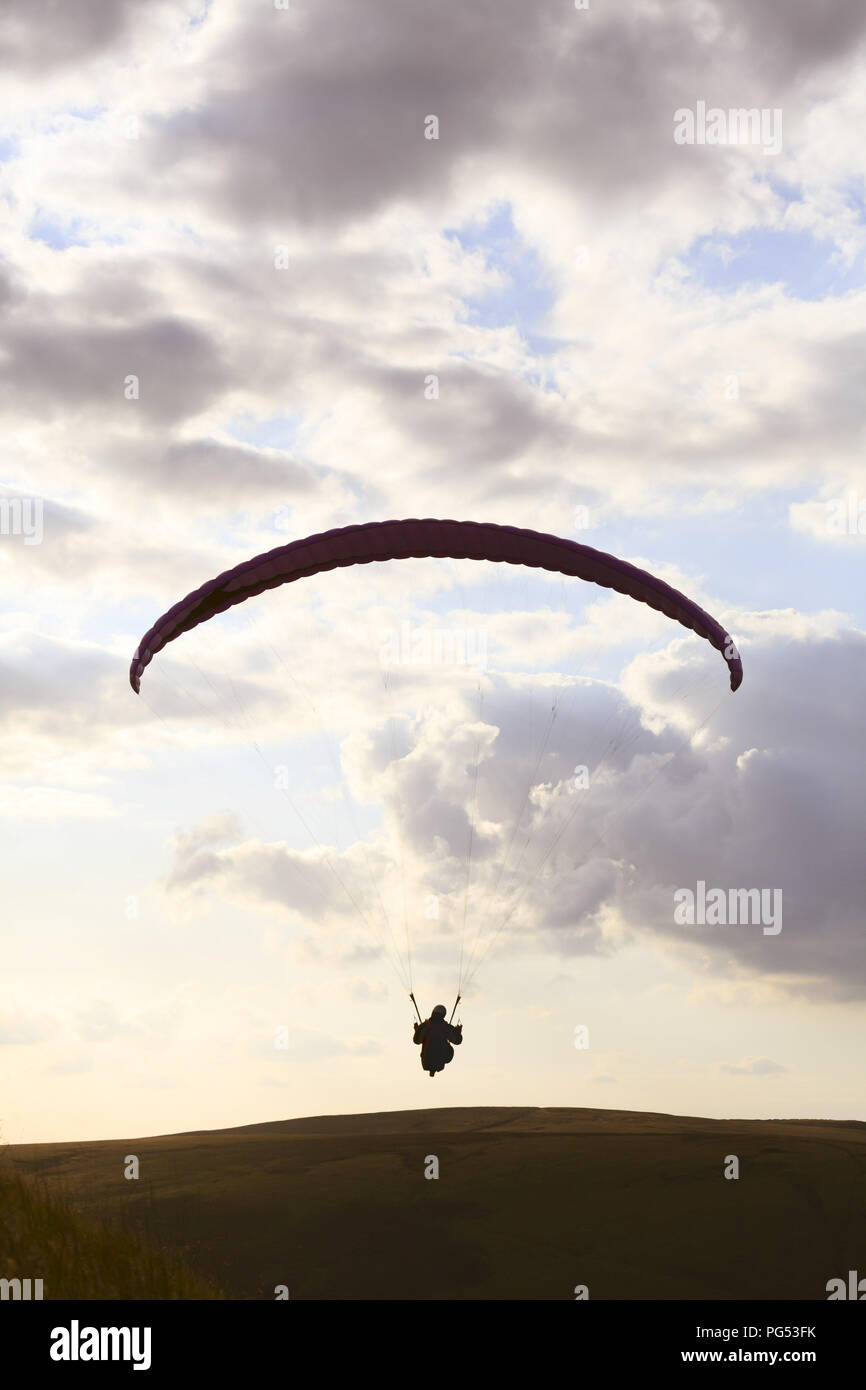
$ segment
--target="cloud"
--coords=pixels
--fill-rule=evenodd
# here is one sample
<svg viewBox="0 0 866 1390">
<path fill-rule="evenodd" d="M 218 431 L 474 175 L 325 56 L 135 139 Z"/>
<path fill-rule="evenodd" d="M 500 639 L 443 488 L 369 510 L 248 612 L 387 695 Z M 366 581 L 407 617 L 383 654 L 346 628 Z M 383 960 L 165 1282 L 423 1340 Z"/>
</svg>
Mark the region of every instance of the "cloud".
<svg viewBox="0 0 866 1390">
<path fill-rule="evenodd" d="M 243 833 L 243 825 L 239 817 L 233 812 L 222 812 L 213 814 L 196 826 L 177 833 L 174 840 L 175 861 L 180 867 L 195 862 L 203 850 L 210 849 L 240 839 Z"/>
<path fill-rule="evenodd" d="M 159 529 L 172 573 L 174 544 L 200 545 L 212 516 L 291 503 L 296 535 L 407 503 L 434 515 L 438 504 L 507 521 L 526 508 L 548 530 L 588 499 L 601 515 L 681 514 L 684 486 L 697 513 L 717 494 L 721 465 L 736 507 L 763 490 L 860 456 L 851 362 L 861 361 L 858 298 L 804 306 L 771 285 L 744 286 L 727 298 L 699 284 L 687 260 L 698 239 L 745 235 L 755 226 L 784 230 L 794 209 L 855 262 L 864 240 L 849 197 L 850 170 L 863 17 L 849 0 L 825 6 L 819 35 L 809 5 L 787 6 L 783 37 L 766 49 L 767 17 L 738 2 L 732 23 L 709 5 L 698 24 L 686 4 L 591 16 L 553 3 L 448 5 L 434 27 L 422 0 L 379 0 L 367 7 L 362 58 L 351 4 L 265 13 L 243 6 L 151 5 L 130 30 L 126 4 L 93 29 L 93 9 L 65 6 L 62 18 L 15 0 L 0 32 L 18 111 L 36 62 L 51 70 L 64 116 L 20 119 L 28 173 L 15 164 L 18 191 L 5 276 L 9 303 L 0 334 L 8 390 L 0 401 L 33 473 L 66 496 L 110 498 L 91 546 L 76 545 L 76 568 L 116 574 L 122 548 L 110 534 L 145 508 L 151 529 L 128 568 L 152 586 Z M 724 102 L 782 105 L 793 129 L 774 184 L 748 150 L 683 149 L 672 142 L 672 112 L 701 91 Z M 549 293 L 536 317 L 508 311 L 526 257 L 500 255 L 502 210 L 508 209 L 508 250 L 525 249 Z M 102 239 L 60 248 L 34 241 L 29 226 L 37 215 L 62 225 L 85 210 Z M 809 82 L 834 63 L 835 98 L 822 104 L 820 129 L 807 128 Z M 292 421 L 288 439 L 252 444 L 236 436 L 238 421 Z M 506 293 L 502 322 L 487 323 L 474 309 L 491 285 Z M 742 382 L 738 401 L 725 400 L 720 383 L 733 372 Z M 131 372 L 141 380 L 139 400 L 124 400 L 122 383 Z M 440 140 L 424 139 L 424 119 L 439 113 Z M 423 399 L 428 372 L 440 375 L 439 399 Z M 574 266 L 579 245 L 592 250 L 588 271 Z M 127 139 L 121 125 L 131 111 L 142 129 Z M 285 272 L 273 263 L 279 245 L 289 253 Z"/>
<path fill-rule="evenodd" d="M 828 481 L 823 490 L 823 498 L 790 504 L 789 519 L 793 529 L 806 534 L 825 545 L 848 546 L 863 544 L 866 539 L 866 489 L 852 477 L 843 483 Z"/>
<path fill-rule="evenodd" d="M 16 820 L 29 819 L 53 821 L 64 820 L 100 820 L 116 816 L 119 811 L 108 798 L 85 792 L 76 792 L 63 788 L 32 786 L 18 789 L 8 786 L 0 789 L 0 817 Z"/>
<path fill-rule="evenodd" d="M 90 1042 L 106 1042 L 113 1041 L 120 1037 L 138 1031 L 135 1027 L 122 1020 L 113 1004 L 105 1000 L 94 1000 L 87 1008 L 79 1013 L 77 1027 L 81 1037 Z"/>
<path fill-rule="evenodd" d="M 11 358 L 0 396 L 0 409 L 36 407 L 50 420 L 63 415 L 73 419 L 88 408 L 99 407 L 119 419 L 121 412 L 140 413 L 146 428 L 177 423 L 197 415 L 229 384 L 228 370 L 213 342 L 197 328 L 177 317 L 166 317 L 133 326 L 92 326 L 54 321 L 48 334 L 44 326 L 8 325 L 5 346 Z M 138 378 L 139 394 L 135 400 L 124 395 L 126 377 Z M 52 392 L 45 389 L 50 379 Z"/>
<path fill-rule="evenodd" d="M 366 1004 L 378 1004 L 386 1001 L 389 995 L 387 984 L 382 980 L 370 981 L 363 977 L 355 977 L 345 981 L 343 986 L 352 1002 Z"/>
<path fill-rule="evenodd" d="M 135 42 L 140 35 L 139 22 L 145 22 L 145 34 L 152 27 L 153 13 L 165 15 L 178 6 L 157 0 L 150 15 L 140 16 L 134 0 L 87 0 L 87 4 L 73 3 L 58 8 L 49 0 L 6 0 L 0 25 L 0 57 L 10 74 L 18 71 L 27 74 L 70 66 L 77 69 L 97 58 L 131 56 Z M 197 4 L 184 7 L 190 14 L 201 7 Z"/>
<path fill-rule="evenodd" d="M 344 1055 L 367 1056 L 379 1055 L 383 1050 L 379 1041 L 374 1038 L 345 1039 L 317 1030 L 291 1026 L 278 1047 L 274 1047 L 274 1055 L 281 1062 L 316 1062 Z M 273 1074 L 263 1084 L 277 1085 L 288 1084 Z"/>
<path fill-rule="evenodd" d="M 866 697 L 866 636 L 827 615 L 741 615 L 750 678 L 734 698 L 727 691 L 714 653 L 677 638 L 666 650 L 634 659 L 625 675 L 622 693 L 608 683 L 583 681 L 557 687 L 556 706 L 527 738 L 527 680 L 487 674 L 481 718 L 478 691 L 459 681 L 450 688 L 450 703 L 429 704 L 395 730 L 368 709 L 368 727 L 347 736 L 340 749 L 347 789 L 356 805 L 382 803 L 380 827 L 338 849 L 332 840 L 303 851 L 251 839 L 215 848 L 213 829 L 197 827 L 179 839 L 169 888 L 219 884 L 220 892 L 264 908 L 276 905 L 310 930 L 297 949 L 328 965 L 400 953 L 398 933 L 388 937 L 410 903 L 418 959 L 439 961 L 463 939 L 464 900 L 469 908 L 468 958 L 484 956 L 488 942 L 510 952 L 544 948 L 560 955 L 609 954 L 631 941 L 651 942 L 681 954 L 709 976 L 764 979 L 783 992 L 840 1000 L 863 997 L 866 984 L 859 953 L 861 879 L 859 833 L 866 811 L 863 780 L 851 755 L 859 740 L 858 710 Z M 699 880 L 724 889 L 762 889 L 782 897 L 782 930 L 768 934 L 759 926 L 683 927 L 674 918 L 674 892 Z M 575 786 L 575 764 L 589 769 L 589 787 Z M 421 914 L 432 899 L 435 916 Z"/>
<path fill-rule="evenodd" d="M 746 1058 L 738 1064 L 731 1064 L 725 1063 L 721 1064 L 721 1071 L 731 1075 L 762 1076 L 775 1076 L 787 1073 L 791 1069 L 766 1058 Z"/>
<path fill-rule="evenodd" d="M 49 1035 L 49 1029 L 45 1021 L 34 1016 L 18 1011 L 0 1014 L 0 1045 L 18 1046 L 35 1044 L 44 1041 Z"/>
<path fill-rule="evenodd" d="M 93 1070 L 93 1061 L 91 1057 L 83 1055 L 75 1057 L 65 1057 L 45 1068 L 48 1073 L 62 1076 L 83 1074 Z"/>
<path fill-rule="evenodd" d="M 651 795 L 619 818 L 606 840 L 617 858 L 636 865 L 640 873 L 620 885 L 619 911 L 696 958 L 705 953 L 708 972 L 725 975 L 740 970 L 777 980 L 783 991 L 836 1000 L 863 998 L 866 976 L 857 951 L 862 886 L 856 850 L 857 830 L 866 812 L 863 781 L 854 751 L 860 746 L 858 709 L 866 691 L 866 635 L 843 627 L 821 633 L 821 622 L 801 623 L 784 614 L 740 622 L 750 655 L 749 677 L 736 697 L 721 709 L 704 748 L 687 750 L 675 771 L 651 784 Z M 752 927 L 718 929 L 675 926 L 671 915 L 674 890 L 699 880 L 725 889 L 758 887 L 781 891 L 784 906 L 782 931 L 774 936 Z M 641 686 L 650 707 L 660 691 L 674 688 L 663 668 Z"/>
</svg>

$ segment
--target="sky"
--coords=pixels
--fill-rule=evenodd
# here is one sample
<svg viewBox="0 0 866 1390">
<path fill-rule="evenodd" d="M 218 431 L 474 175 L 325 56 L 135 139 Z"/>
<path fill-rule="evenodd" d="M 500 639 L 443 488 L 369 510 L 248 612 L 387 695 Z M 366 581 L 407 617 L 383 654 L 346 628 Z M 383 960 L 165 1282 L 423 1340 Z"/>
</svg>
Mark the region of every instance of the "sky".
<svg viewBox="0 0 866 1390">
<path fill-rule="evenodd" d="M 0 22 L 4 96 L 0 142 L 0 864 L 0 1142 L 103 1139 L 226 1127 L 297 1116 L 467 1105 L 576 1106 L 710 1116 L 864 1118 L 864 706 L 866 691 L 864 384 L 866 377 L 866 11 L 854 0 L 786 0 L 422 3 L 418 0 L 170 0 L 5 0 Z M 320 531 L 396 517 L 448 517 L 532 528 L 615 554 L 693 597 L 734 636 L 744 667 L 736 694 L 718 651 L 641 603 L 583 582 L 475 561 L 419 560 L 334 571 L 256 598 L 187 634 L 155 658 L 135 696 L 127 672 L 139 640 L 160 614 L 208 579 L 257 554 Z M 466 1041 L 432 1094 L 411 1041 L 411 985 L 423 1010 L 455 1001 Z M 701 884 L 731 900 L 758 889 L 763 917 L 732 923 L 684 920 L 678 905 Z"/>
</svg>

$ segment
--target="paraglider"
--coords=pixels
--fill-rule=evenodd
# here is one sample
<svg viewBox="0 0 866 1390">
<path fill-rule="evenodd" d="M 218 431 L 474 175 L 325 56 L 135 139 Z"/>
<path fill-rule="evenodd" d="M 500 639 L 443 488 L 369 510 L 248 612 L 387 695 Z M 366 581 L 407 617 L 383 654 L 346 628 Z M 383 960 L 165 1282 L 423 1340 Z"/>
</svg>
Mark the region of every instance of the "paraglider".
<svg viewBox="0 0 866 1390">
<path fill-rule="evenodd" d="M 161 616 L 142 638 L 131 663 L 129 678 L 133 690 L 139 693 L 144 672 L 157 654 L 182 635 L 252 597 L 314 575 L 339 568 L 410 559 L 474 560 L 546 571 L 554 575 L 581 579 L 632 598 L 666 615 L 711 644 L 723 656 L 728 668 L 731 690 L 736 692 L 742 681 L 742 663 L 733 640 L 721 624 L 689 598 L 650 573 L 613 556 L 575 541 L 514 526 L 427 518 L 385 521 L 337 528 L 283 545 L 235 566 L 195 590 Z M 462 1044 L 462 1026 L 445 1019 L 446 1007 L 437 1005 L 429 1017 L 414 1024 L 413 1042 L 421 1047 L 421 1065 L 432 1078 L 454 1059 L 453 1047 Z M 475 742 L 475 801 L 469 821 L 468 854 L 465 890 L 467 896 L 477 807 L 477 784 L 481 725 L 479 717 Z M 531 811 L 532 776 L 506 850 L 505 861 L 513 848 L 523 857 L 515 835 L 522 815 Z M 571 820 L 573 810 L 532 873 L 540 872 Z M 515 895 L 498 932 L 508 925 L 521 899 Z M 336 880 L 357 909 L 357 900 L 329 862 Z M 465 982 L 462 940 L 457 997 Z M 410 960 L 407 987 L 413 1002 Z M 557 709 L 555 693 L 548 733 Z M 537 774 L 542 761 L 540 752 L 533 771 Z M 479 715 L 483 692 L 479 678 Z M 463 923 L 467 915 L 464 895 Z"/>
<path fill-rule="evenodd" d="M 361 524 L 320 533 L 277 548 L 238 565 L 211 580 L 168 610 L 144 636 L 130 666 L 130 684 L 138 694 L 144 669 L 168 643 L 216 615 L 264 591 L 324 571 L 347 566 L 402 559 L 436 557 L 484 560 L 526 566 L 580 578 L 628 595 L 669 616 L 710 642 L 723 656 L 729 668 L 731 690 L 736 691 L 742 680 L 742 665 L 734 641 L 719 623 L 686 596 L 647 572 L 617 558 L 571 540 L 516 527 L 495 524 L 432 519 L 409 519 Z"/>
<path fill-rule="evenodd" d="M 423 1069 L 432 1078 L 453 1060 L 454 1054 L 452 1044 L 459 1045 L 463 1042 L 462 1025 L 453 1025 L 445 1019 L 447 1011 L 445 1005 L 436 1005 L 432 1011 L 430 1018 L 414 1024 L 413 1042 L 421 1047 L 421 1064 Z"/>
</svg>

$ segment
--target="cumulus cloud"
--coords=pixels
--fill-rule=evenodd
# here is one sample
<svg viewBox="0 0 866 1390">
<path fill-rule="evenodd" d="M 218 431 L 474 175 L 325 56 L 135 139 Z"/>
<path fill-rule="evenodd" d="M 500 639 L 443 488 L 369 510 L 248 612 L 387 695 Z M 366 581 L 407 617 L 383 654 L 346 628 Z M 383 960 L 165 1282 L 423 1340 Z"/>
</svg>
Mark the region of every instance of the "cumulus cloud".
<svg viewBox="0 0 866 1390">
<path fill-rule="evenodd" d="M 356 951 L 396 956 L 408 901 L 414 948 L 421 958 L 442 959 L 469 935 L 473 961 L 491 949 L 549 949 L 563 956 L 612 953 L 630 942 L 654 941 L 714 977 L 762 978 L 783 992 L 838 999 L 863 997 L 866 975 L 857 963 L 861 907 L 859 828 L 866 813 L 862 778 L 852 752 L 859 744 L 858 710 L 866 694 L 866 637 L 831 613 L 809 617 L 784 613 L 739 616 L 749 654 L 750 679 L 734 698 L 726 688 L 716 654 L 685 638 L 630 662 L 621 683 L 488 673 L 472 680 L 430 672 L 429 698 L 411 713 L 383 719 L 372 690 L 363 723 L 339 747 L 342 796 L 319 810 L 326 836 L 305 850 L 246 838 L 236 820 L 217 817 L 177 838 L 169 890 L 215 889 L 267 911 L 275 905 L 308 931 L 297 948 L 330 965 Z M 759 923 L 684 926 L 675 915 L 675 893 L 700 881 L 725 893 L 757 889 L 779 907 L 779 930 L 766 932 Z M 358 837 L 363 806 L 379 807 L 376 827 Z M 354 822 L 346 818 L 344 800 L 358 812 Z"/>
<path fill-rule="evenodd" d="M 365 9 L 365 40 L 359 55 L 353 6 L 343 0 L 334 8 L 154 5 L 129 28 L 130 7 L 114 6 L 95 43 L 94 7 L 7 6 L 1 38 L 13 77 L 40 61 L 71 84 L 86 50 L 104 102 L 70 99 L 75 115 L 25 124 L 8 168 L 16 186 L 2 337 L 7 424 L 19 429 L 28 471 L 74 495 L 83 518 L 99 495 L 112 497 L 112 522 L 147 505 L 162 526 L 184 504 L 184 543 L 200 543 L 215 512 L 291 505 L 294 534 L 406 503 L 435 515 L 444 494 L 453 508 L 508 520 L 526 506 L 549 529 L 588 499 L 602 515 L 665 513 L 719 494 L 720 470 L 729 478 L 729 504 L 813 472 L 859 453 L 859 295 L 819 305 L 760 284 L 726 297 L 698 281 L 687 259 L 701 237 L 739 236 L 753 226 L 793 232 L 784 186 L 801 189 L 800 220 L 849 262 L 863 252 L 862 228 L 841 216 L 849 172 L 825 160 L 851 126 L 864 20 L 848 0 L 825 6 L 819 27 L 808 4 L 762 9 L 704 7 L 699 23 L 687 4 L 574 12 L 557 4 L 452 6 L 433 19 L 422 1 L 379 0 Z M 790 137 L 769 181 L 760 151 L 677 147 L 672 138 L 673 112 L 700 91 L 724 104 L 783 105 Z M 821 139 L 807 128 L 807 85 L 829 69 L 838 84 Z M 484 295 L 534 294 L 538 305 L 517 330 L 513 313 L 487 322 Z M 527 287 L 521 260 L 500 257 L 490 225 L 507 214 L 513 243 L 535 258 Z M 104 537 L 75 564 L 117 574 L 121 547 Z M 439 113 L 440 139 L 424 139 L 425 117 Z M 138 117 L 137 139 L 119 131 L 129 109 Z M 438 399 L 423 396 L 429 372 L 441 378 Z M 735 401 L 722 388 L 732 373 L 741 385 Z M 578 247 L 591 248 L 588 269 L 575 266 Z M 832 195 L 836 217 L 815 220 Z"/>
</svg>

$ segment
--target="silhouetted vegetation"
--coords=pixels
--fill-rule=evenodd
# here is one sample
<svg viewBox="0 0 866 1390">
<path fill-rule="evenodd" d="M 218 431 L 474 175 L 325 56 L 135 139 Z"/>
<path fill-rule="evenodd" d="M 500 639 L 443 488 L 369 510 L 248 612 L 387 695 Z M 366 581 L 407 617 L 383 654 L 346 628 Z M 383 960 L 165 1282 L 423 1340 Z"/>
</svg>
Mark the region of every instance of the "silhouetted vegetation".
<svg viewBox="0 0 866 1390">
<path fill-rule="evenodd" d="M 220 1298 L 225 1296 L 214 1285 L 190 1271 L 178 1257 L 150 1243 L 139 1233 L 125 1230 L 76 1213 L 68 1195 L 53 1182 L 50 1187 L 41 1179 L 17 1174 L 7 1163 L 0 1165 L 0 1279 L 42 1279 L 44 1300 L 71 1299 L 171 1300 Z"/>
</svg>

